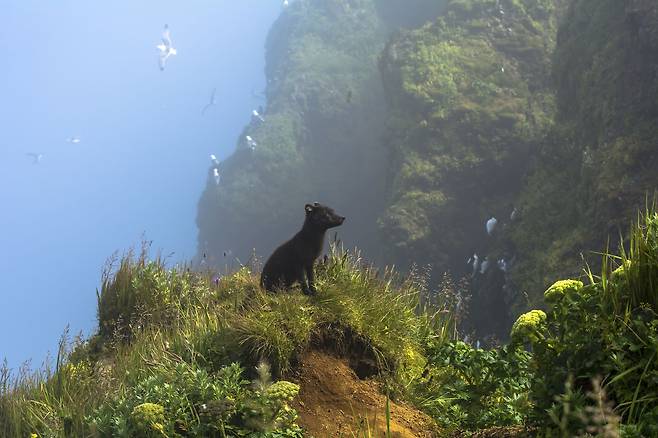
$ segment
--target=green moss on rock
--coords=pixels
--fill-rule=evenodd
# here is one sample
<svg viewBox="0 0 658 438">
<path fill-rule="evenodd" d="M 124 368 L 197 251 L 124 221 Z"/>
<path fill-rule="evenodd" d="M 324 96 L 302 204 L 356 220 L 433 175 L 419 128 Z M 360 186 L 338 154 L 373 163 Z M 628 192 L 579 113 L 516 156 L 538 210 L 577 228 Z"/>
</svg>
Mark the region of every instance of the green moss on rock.
<svg viewBox="0 0 658 438">
<path fill-rule="evenodd" d="M 207 187 L 199 203 L 197 222 L 199 229 L 199 253 L 205 253 L 213 264 L 225 264 L 224 251 L 231 249 L 234 257 L 245 262 L 255 253 L 264 257 L 303 221 L 303 205 L 318 200 L 332 206 L 349 217 L 352 227 L 342 230 L 345 239 L 374 254 L 376 245 L 376 221 L 385 198 L 386 154 L 378 138 L 383 133 L 384 109 L 383 93 L 376 60 L 385 44 L 389 29 L 379 14 L 375 0 L 318 0 L 291 3 L 271 28 L 266 45 L 267 105 L 262 111 L 265 121 L 248 124 L 239 140 L 236 150 L 220 167 L 222 182 L 216 187 L 209 168 Z M 245 135 L 251 136 L 258 144 L 253 152 L 246 146 Z M 369 200 L 369 209 L 362 208 L 364 198 Z"/>
<path fill-rule="evenodd" d="M 389 43 L 380 62 L 387 94 L 391 106 L 389 143 L 393 171 L 390 202 L 380 222 L 383 237 L 398 266 L 407 266 L 415 260 L 432 260 L 439 270 L 460 269 L 455 263 L 456 255 L 476 246 L 482 238 L 483 223 L 488 215 L 508 216 L 511 211 L 505 211 L 514 202 L 534 149 L 550 126 L 553 115 L 553 100 L 549 75 L 556 25 L 555 8 L 552 1 L 517 1 L 462 0 L 449 2 L 440 19 L 418 29 L 403 32 Z"/>
<path fill-rule="evenodd" d="M 658 59 L 648 54 L 658 51 L 658 5 L 653 1 L 639 0 L 624 2 L 613 0 L 571 0 L 568 4 L 559 28 L 553 72 L 557 95 L 556 125 L 541 147 L 534 167 L 529 173 L 528 182 L 520 197 L 524 208 L 524 220 L 513 236 L 514 243 L 524 252 L 524 259 L 516 274 L 516 280 L 531 292 L 531 300 L 537 304 L 540 298 L 538 294 L 553 277 L 574 275 L 582 253 L 604 246 L 609 236 L 611 247 L 616 246 L 620 230 L 644 206 L 645 195 L 658 185 L 658 174 L 651 170 L 658 166 L 658 152 L 655 141 L 658 131 L 655 120 L 658 110 L 658 79 L 654 73 L 658 67 Z"/>
</svg>

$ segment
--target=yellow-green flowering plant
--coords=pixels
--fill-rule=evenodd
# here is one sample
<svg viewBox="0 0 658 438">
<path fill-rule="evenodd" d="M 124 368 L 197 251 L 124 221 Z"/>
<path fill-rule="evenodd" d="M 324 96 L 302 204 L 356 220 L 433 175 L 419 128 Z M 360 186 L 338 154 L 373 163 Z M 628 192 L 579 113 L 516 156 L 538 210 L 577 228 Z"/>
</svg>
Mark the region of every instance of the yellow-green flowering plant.
<svg viewBox="0 0 658 438">
<path fill-rule="evenodd" d="M 577 293 L 584 285 L 582 281 L 576 280 L 568 279 L 566 280 L 561 280 L 556 282 L 552 285 L 544 292 L 544 296 L 546 303 L 551 305 L 556 303 L 566 296 L 573 293 Z"/>
</svg>

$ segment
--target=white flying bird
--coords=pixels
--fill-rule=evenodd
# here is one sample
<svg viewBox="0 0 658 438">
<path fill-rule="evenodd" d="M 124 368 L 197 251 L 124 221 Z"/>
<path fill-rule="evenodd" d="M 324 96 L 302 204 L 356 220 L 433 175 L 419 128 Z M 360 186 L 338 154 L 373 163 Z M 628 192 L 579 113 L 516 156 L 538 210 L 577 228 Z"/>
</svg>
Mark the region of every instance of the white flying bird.
<svg viewBox="0 0 658 438">
<path fill-rule="evenodd" d="M 160 70 L 163 71 L 167 60 L 171 55 L 176 55 L 177 51 L 172 45 L 169 28 L 166 23 L 164 29 L 162 36 L 162 43 L 156 46 L 160 51 L 160 55 L 159 62 Z"/>
<path fill-rule="evenodd" d="M 217 158 L 214 154 L 211 154 L 210 157 L 211 160 L 215 166 L 218 166 L 220 164 L 218 159 Z"/>
<path fill-rule="evenodd" d="M 219 185 L 220 183 L 221 178 L 219 172 L 220 171 L 216 168 L 214 169 L 213 170 L 213 174 L 215 181 L 216 185 Z"/>
<path fill-rule="evenodd" d="M 284 9 L 285 8 L 289 6 L 289 2 L 288 0 L 284 0 L 283 5 Z"/>
<path fill-rule="evenodd" d="M 258 111 L 254 110 L 252 112 L 252 116 L 258 119 L 262 122 L 265 122 L 265 119 L 260 115 Z"/>
<path fill-rule="evenodd" d="M 75 136 L 72 137 L 68 138 L 67 137 L 66 141 L 73 144 L 77 144 L 81 143 L 81 139 L 79 137 Z"/>
<path fill-rule="evenodd" d="M 44 154 L 36 153 L 26 153 L 26 155 L 31 156 L 33 159 L 33 164 L 35 165 L 40 163 L 44 156 Z"/>
<path fill-rule="evenodd" d="M 214 88 L 211 95 L 209 103 L 202 109 L 202 116 L 204 115 L 208 108 L 215 105 L 216 103 L 216 88 Z"/>
</svg>

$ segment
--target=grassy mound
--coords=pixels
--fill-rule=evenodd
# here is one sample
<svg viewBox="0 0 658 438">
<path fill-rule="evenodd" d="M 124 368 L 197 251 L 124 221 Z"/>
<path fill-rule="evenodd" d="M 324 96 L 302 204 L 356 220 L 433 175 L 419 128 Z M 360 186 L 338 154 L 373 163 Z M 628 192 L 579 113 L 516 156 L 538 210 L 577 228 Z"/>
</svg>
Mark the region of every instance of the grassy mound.
<svg viewBox="0 0 658 438">
<path fill-rule="evenodd" d="M 246 267 L 221 278 L 208 273 L 195 273 L 184 267 L 168 269 L 161 258 L 148 261 L 146 247 L 137 256 L 130 252 L 106 269 L 98 299 L 99 332 L 89 340 L 70 343 L 66 336 L 62 341 L 55 369 L 46 369 L 34 374 L 24 373 L 11 377 L 6 369 L 0 391 L 0 435 L 9 437 L 36 434 L 41 437 L 80 436 L 237 436 L 254 433 L 273 434 L 264 436 L 301 436 L 296 413 L 289 405 L 300 387 L 283 379 L 272 383 L 270 379 L 287 377 L 306 350 L 327 348 L 347 356 L 365 376 L 378 375 L 399 393 L 423 372 L 426 361 L 422 345 L 429 336 L 447 336 L 450 319 L 444 314 L 418 317 L 422 287 L 415 277 L 398 281 L 392 272 L 378 273 L 362 266 L 358 256 L 336 251 L 331 258 L 317 267 L 319 296 L 310 298 L 296 292 L 275 295 L 261 291 L 257 277 Z"/>
</svg>

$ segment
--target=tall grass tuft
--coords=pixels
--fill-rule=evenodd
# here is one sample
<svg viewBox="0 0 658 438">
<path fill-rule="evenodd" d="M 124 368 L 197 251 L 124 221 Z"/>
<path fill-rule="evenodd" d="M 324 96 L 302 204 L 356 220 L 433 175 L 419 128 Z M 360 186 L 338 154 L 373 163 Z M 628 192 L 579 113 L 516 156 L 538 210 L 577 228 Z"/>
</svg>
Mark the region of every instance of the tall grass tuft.
<svg viewBox="0 0 658 438">
<path fill-rule="evenodd" d="M 619 255 L 615 255 L 608 252 L 604 253 L 602 259 L 601 276 L 594 276 L 589 268 L 585 270 L 592 284 L 599 283 L 602 289 L 604 307 L 616 315 L 623 316 L 642 306 L 649 306 L 654 312 L 658 313 L 658 198 L 654 197 L 652 201 L 647 201 L 645 212 L 639 212 L 636 220 L 631 226 L 626 241 L 622 240 L 619 249 Z"/>
</svg>

